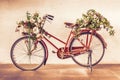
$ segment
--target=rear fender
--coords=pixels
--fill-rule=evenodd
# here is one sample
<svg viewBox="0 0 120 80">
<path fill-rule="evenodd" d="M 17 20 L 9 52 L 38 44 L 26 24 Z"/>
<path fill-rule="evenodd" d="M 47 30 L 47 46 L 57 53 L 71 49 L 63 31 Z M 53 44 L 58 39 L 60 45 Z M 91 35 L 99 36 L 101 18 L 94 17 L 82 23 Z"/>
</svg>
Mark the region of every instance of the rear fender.
<svg viewBox="0 0 120 80">
<path fill-rule="evenodd" d="M 89 32 L 90 33 L 91 33 L 99 37 L 103 43 L 105 49 L 106 47 L 107 49 L 107 44 L 104 39 L 100 34 L 95 31 L 93 32 L 90 30 L 81 30 L 80 34 Z"/>
<path fill-rule="evenodd" d="M 99 33 L 95 33 L 101 40 L 102 41 L 105 48 L 107 48 L 107 44 L 104 39 Z"/>
</svg>

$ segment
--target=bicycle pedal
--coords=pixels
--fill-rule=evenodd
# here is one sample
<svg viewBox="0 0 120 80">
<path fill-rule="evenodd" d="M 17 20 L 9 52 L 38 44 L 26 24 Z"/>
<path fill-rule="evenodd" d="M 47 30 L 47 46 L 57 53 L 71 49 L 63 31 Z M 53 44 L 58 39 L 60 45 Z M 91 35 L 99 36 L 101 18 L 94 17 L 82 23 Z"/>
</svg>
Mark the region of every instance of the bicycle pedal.
<svg viewBox="0 0 120 80">
<path fill-rule="evenodd" d="M 52 53 L 56 53 L 58 52 L 52 51 Z"/>
</svg>

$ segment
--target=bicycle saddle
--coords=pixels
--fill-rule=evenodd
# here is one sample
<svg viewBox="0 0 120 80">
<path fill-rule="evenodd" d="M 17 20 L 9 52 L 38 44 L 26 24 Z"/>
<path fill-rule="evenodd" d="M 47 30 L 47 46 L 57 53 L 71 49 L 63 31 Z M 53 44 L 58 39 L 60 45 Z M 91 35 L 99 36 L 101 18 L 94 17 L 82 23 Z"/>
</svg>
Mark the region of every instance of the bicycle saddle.
<svg viewBox="0 0 120 80">
<path fill-rule="evenodd" d="M 63 23 L 69 28 L 73 28 L 78 25 L 76 24 L 67 22 Z"/>
</svg>

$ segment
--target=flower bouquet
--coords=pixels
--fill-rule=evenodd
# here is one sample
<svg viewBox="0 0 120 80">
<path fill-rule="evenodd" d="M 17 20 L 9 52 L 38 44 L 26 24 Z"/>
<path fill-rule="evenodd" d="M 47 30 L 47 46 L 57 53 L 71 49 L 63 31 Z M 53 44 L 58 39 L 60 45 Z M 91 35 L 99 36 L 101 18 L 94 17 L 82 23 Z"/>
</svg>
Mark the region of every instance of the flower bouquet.
<svg viewBox="0 0 120 80">
<path fill-rule="evenodd" d="M 40 26 L 41 18 L 38 13 L 34 13 L 33 15 L 27 12 L 26 15 L 26 17 L 27 19 L 23 21 L 21 21 L 17 23 L 18 25 L 16 29 L 16 32 L 19 31 L 20 28 L 23 28 L 22 35 L 31 35 L 31 36 L 34 40 L 38 37 L 39 33 L 38 27 L 39 29 L 41 25 Z"/>
<path fill-rule="evenodd" d="M 99 13 L 92 9 L 88 10 L 86 14 L 83 14 L 81 19 L 77 19 L 76 24 L 78 24 L 78 27 L 75 28 L 75 31 L 76 35 L 79 34 L 80 30 L 83 28 L 89 29 L 92 30 L 96 30 L 97 31 L 102 29 L 100 28 L 106 29 L 106 31 L 108 31 L 110 35 L 114 35 L 115 31 L 113 30 L 113 26 L 111 26 L 109 21 L 103 16 Z"/>
</svg>

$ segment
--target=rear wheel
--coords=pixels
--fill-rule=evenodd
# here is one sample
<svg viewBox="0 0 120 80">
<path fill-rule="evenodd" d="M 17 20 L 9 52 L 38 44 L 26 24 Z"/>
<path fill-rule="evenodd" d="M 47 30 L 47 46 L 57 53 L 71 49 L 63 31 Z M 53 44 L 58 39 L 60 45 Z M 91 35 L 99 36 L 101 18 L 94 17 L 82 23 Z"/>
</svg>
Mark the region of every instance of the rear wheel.
<svg viewBox="0 0 120 80">
<path fill-rule="evenodd" d="M 44 62 L 46 58 L 46 52 L 45 47 L 42 42 L 41 40 L 40 42 L 36 44 L 36 48 L 33 40 L 33 39 L 29 37 L 23 37 L 21 38 L 20 38 L 13 43 L 15 44 L 13 44 L 11 49 L 11 53 L 10 53 L 13 64 L 18 68 L 22 70 L 35 70 L 42 66 L 42 65 Z"/>
<path fill-rule="evenodd" d="M 99 63 L 103 57 L 104 56 L 105 48 L 103 42 L 100 37 L 94 34 L 93 33 L 92 41 L 90 45 L 90 50 L 87 51 L 83 53 L 76 56 L 77 55 L 73 55 L 72 57 L 73 61 L 79 65 L 86 67 L 90 67 L 95 65 Z M 87 39 L 88 41 L 89 40 L 91 33 L 89 32 L 83 32 L 85 33 L 81 33 L 81 35 L 77 38 L 79 39 L 75 38 L 73 39 L 70 44 L 70 49 L 71 53 L 73 49 L 75 47 L 81 46 L 80 47 L 83 45 L 79 42 L 82 41 L 86 46 Z M 88 36 L 88 39 L 87 38 Z"/>
</svg>

